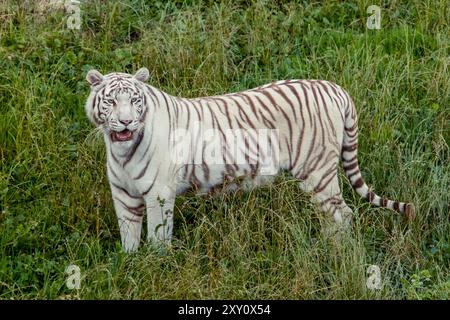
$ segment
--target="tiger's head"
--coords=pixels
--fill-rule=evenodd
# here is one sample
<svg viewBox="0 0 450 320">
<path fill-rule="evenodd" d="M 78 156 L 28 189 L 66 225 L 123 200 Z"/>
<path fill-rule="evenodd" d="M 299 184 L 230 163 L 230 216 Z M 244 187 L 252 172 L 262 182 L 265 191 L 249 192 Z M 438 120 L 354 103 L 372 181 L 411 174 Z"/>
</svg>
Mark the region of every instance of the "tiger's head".
<svg viewBox="0 0 450 320">
<path fill-rule="evenodd" d="M 126 146 L 137 138 L 137 134 L 143 127 L 147 109 L 144 82 L 148 80 L 149 76 L 149 72 L 147 68 L 141 68 L 133 75 L 122 73 L 112 73 L 105 75 L 96 70 L 90 70 L 87 74 L 86 79 L 91 87 L 91 92 L 87 100 L 85 107 L 88 117 L 97 127 L 101 127 L 112 143 Z"/>
</svg>

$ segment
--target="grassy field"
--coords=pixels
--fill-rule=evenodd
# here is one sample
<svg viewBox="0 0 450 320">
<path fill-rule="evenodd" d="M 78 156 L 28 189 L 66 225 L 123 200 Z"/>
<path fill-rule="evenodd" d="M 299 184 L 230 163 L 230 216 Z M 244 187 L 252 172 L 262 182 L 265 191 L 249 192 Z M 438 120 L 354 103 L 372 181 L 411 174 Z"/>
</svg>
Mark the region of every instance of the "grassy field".
<svg viewBox="0 0 450 320">
<path fill-rule="evenodd" d="M 66 25 L 69 14 L 63 10 L 42 5 L 42 1 L 3 0 L 0 7 L 0 299 L 209 299 L 448 299 L 450 295 L 450 98 L 450 9 L 447 1 L 357 1 L 345 3 L 338 1 L 317 2 L 180 0 L 174 1 L 81 1 L 81 29 L 69 30 Z M 346 200 L 355 213 L 353 231 L 338 247 L 323 239 L 320 233 L 321 214 L 289 176 L 280 177 L 275 184 L 250 192 L 241 192 L 215 197 L 178 197 L 175 212 L 175 246 L 162 256 L 144 244 L 137 254 L 127 255 L 121 251 L 119 234 L 106 176 L 104 138 L 95 133 L 84 112 L 84 103 L 90 90 L 85 80 L 86 71 L 94 67 L 105 73 L 116 71 L 134 72 L 143 65 L 151 70 L 151 84 L 171 94 L 189 97 L 217 94 L 251 88 L 277 79 L 298 78 L 326 79 L 340 84 L 353 96 L 360 118 L 360 164 L 366 181 L 379 193 L 394 199 L 414 202 L 417 213 L 416 220 L 409 222 L 387 210 L 372 207 L 353 192 L 347 180 L 341 179 Z M 65 269 L 71 263 L 81 268 L 81 288 L 76 290 L 67 289 Z M 381 5 L 381 30 L 368 30 L 366 8 L 372 4 Z M 370 291 L 366 285 L 369 265 L 378 265 L 381 271 L 382 289 Z"/>
</svg>

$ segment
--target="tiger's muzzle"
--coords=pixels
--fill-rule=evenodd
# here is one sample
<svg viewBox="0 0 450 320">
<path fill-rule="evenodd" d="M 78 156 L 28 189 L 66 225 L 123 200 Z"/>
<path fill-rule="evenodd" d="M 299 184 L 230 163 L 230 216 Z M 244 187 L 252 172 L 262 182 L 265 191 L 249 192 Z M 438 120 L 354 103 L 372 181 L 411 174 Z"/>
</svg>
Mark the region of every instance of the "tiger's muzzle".
<svg viewBox="0 0 450 320">
<path fill-rule="evenodd" d="M 113 121 L 109 127 L 110 133 L 110 137 L 112 142 L 123 142 L 130 141 L 134 138 L 135 132 L 137 132 L 139 128 L 139 123 L 138 121 L 126 120 L 121 120 L 117 121 Z"/>
</svg>

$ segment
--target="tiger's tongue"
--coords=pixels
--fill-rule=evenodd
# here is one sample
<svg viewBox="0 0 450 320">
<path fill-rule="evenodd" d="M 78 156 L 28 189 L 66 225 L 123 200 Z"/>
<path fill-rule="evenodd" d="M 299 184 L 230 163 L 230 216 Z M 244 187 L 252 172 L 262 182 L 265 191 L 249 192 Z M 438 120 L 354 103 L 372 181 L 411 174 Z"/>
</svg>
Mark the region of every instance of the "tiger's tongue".
<svg viewBox="0 0 450 320">
<path fill-rule="evenodd" d="M 116 134 L 116 138 L 119 140 L 127 140 L 131 138 L 132 134 L 132 132 L 128 130 L 124 130 L 124 131 L 114 133 Z"/>
</svg>

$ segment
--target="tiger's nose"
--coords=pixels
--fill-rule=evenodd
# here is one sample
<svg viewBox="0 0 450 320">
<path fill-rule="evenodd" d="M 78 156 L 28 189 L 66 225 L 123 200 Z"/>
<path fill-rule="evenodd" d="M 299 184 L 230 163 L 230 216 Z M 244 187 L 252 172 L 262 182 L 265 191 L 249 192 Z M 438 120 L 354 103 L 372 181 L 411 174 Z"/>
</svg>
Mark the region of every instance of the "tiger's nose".
<svg viewBox="0 0 450 320">
<path fill-rule="evenodd" d="M 132 122 L 132 120 L 119 120 L 119 122 L 126 126 Z"/>
</svg>

